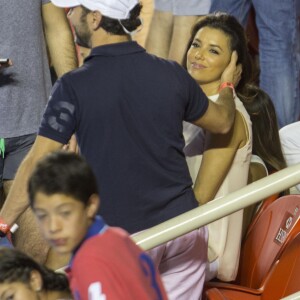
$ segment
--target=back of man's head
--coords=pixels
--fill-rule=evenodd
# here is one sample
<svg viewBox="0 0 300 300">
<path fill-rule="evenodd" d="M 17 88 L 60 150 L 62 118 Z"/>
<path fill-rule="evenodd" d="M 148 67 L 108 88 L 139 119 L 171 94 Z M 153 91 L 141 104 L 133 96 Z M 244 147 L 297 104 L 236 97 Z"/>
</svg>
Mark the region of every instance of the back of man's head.
<svg viewBox="0 0 300 300">
<path fill-rule="evenodd" d="M 80 5 L 87 9 L 91 11 L 99 11 L 103 17 L 100 25 L 103 29 L 109 33 L 117 35 L 121 35 L 130 34 L 134 33 L 142 23 L 139 17 L 141 10 L 142 6 L 139 2 L 139 0 L 51 0 L 53 4 L 59 7 L 74 7 Z"/>
<path fill-rule="evenodd" d="M 47 155 L 38 162 L 31 175 L 28 184 L 28 192 L 31 206 L 33 206 L 36 194 L 39 192 L 49 196 L 56 194 L 62 194 L 73 198 L 85 204 L 86 206 L 91 195 L 98 194 L 96 179 L 91 169 L 85 160 L 80 156 L 74 153 L 63 151 L 58 151 Z"/>
</svg>

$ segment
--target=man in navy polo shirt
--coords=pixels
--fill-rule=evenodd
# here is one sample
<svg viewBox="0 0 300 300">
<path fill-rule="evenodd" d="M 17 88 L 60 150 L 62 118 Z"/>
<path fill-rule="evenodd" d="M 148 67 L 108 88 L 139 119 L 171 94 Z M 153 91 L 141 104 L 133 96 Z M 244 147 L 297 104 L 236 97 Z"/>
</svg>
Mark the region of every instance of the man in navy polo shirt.
<svg viewBox="0 0 300 300">
<path fill-rule="evenodd" d="M 77 41 L 80 45 L 92 48 L 91 54 L 86 59 L 82 67 L 65 75 L 56 82 L 43 118 L 35 144 L 19 169 L 5 208 L 0 214 L 10 226 L 27 207 L 26 194 L 27 179 L 38 159 L 50 152 L 61 148 L 75 132 L 80 151 L 95 172 L 100 193 L 101 205 L 100 213 L 109 225 L 121 227 L 132 233 L 146 229 L 192 209 L 198 206 L 193 193 L 191 180 L 183 152 L 184 142 L 182 131 L 182 120 L 188 121 L 215 133 L 225 133 L 229 131 L 234 120 L 235 108 L 231 86 L 236 68 L 236 53 L 232 55 L 231 63 L 222 75 L 222 89 L 217 103 L 210 102 L 197 84 L 177 63 L 164 60 L 146 53 L 144 49 L 130 39 L 130 35 L 139 29 L 141 22 L 139 18 L 141 6 L 137 0 L 51 0 L 56 6 L 71 7 L 68 16 L 75 30 Z M 199 299 L 204 281 L 207 247 L 207 228 L 201 228 L 154 249 L 150 253 L 158 266 L 168 293 L 171 299 Z"/>
</svg>

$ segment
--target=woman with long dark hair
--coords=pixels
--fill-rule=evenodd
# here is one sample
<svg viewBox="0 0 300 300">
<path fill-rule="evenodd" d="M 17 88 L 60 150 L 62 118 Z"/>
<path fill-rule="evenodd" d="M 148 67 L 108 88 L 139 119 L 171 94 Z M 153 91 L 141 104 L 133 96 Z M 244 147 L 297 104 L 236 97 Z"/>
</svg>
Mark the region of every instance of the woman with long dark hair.
<svg viewBox="0 0 300 300">
<path fill-rule="evenodd" d="M 215 198 L 222 197 L 245 186 L 247 182 L 252 149 L 252 128 L 250 118 L 244 106 L 245 96 L 247 92 L 247 85 L 252 79 L 252 64 L 248 49 L 247 39 L 242 25 L 232 16 L 221 13 L 217 13 L 201 18 L 193 28 L 185 61 L 187 70 L 211 100 L 216 101 L 220 90 L 224 87 L 221 83 L 221 75 L 227 66 L 234 51 L 237 53 L 238 59 L 237 63 L 242 71 L 238 83 L 235 88 L 231 82 L 226 85 L 234 89 L 236 94 L 234 98 L 236 106 L 235 122 L 231 130 L 226 134 L 211 134 L 191 124 L 184 123 L 184 134 L 186 142 L 185 152 L 194 184 L 194 192 L 199 204 L 204 204 Z M 209 233 L 209 244 L 208 257 L 209 261 L 206 280 L 216 277 L 225 281 L 230 281 L 235 279 L 237 272 L 239 260 L 239 254 L 242 235 L 243 211 L 241 210 L 208 225 Z"/>
</svg>

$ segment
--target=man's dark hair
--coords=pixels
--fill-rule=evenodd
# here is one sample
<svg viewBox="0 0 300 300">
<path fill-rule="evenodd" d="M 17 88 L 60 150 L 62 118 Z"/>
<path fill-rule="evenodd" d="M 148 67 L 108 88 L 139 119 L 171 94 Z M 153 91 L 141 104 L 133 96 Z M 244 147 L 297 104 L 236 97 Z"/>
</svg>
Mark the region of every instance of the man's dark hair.
<svg viewBox="0 0 300 300">
<path fill-rule="evenodd" d="M 114 35 L 124 35 L 129 34 L 124 31 L 123 26 L 128 32 L 132 32 L 136 30 L 141 24 L 141 20 L 139 17 L 142 8 L 142 4 L 137 4 L 130 12 L 129 18 L 127 19 L 118 20 L 110 18 L 111 17 L 102 16 L 102 19 L 100 23 L 100 27 L 101 27 L 107 32 Z"/>
<path fill-rule="evenodd" d="M 98 194 L 97 185 L 94 174 L 84 158 L 74 153 L 63 151 L 56 151 L 41 159 L 37 164 L 28 182 L 28 191 L 31 208 L 34 204 L 35 197 L 38 192 L 48 195 L 61 194 L 72 197 L 77 200 L 80 201 L 86 205 L 89 199 L 92 194 Z"/>
</svg>

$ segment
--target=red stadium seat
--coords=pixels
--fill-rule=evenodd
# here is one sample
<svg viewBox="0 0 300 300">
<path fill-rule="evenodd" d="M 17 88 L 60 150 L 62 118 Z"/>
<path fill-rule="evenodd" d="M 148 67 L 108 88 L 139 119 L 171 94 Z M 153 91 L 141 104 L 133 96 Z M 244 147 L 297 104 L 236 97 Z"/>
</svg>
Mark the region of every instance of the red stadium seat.
<svg viewBox="0 0 300 300">
<path fill-rule="evenodd" d="M 300 278 L 299 274 L 300 266 L 300 232 L 297 235 L 290 238 L 285 248 L 264 279 L 259 288 L 254 289 L 241 286 L 228 284 L 218 288 L 213 288 L 206 291 L 206 296 L 208 300 L 278 300 L 284 297 L 292 294 L 300 290 Z"/>
<path fill-rule="evenodd" d="M 265 211 L 268 206 L 280 197 L 279 192 L 268 197 L 264 200 L 262 202 L 256 213 L 254 214 L 253 218 L 250 223 L 248 229 L 247 227 L 247 232 L 245 238 L 247 238 L 247 236 L 251 231 L 253 226 L 255 226 L 255 224 L 259 218 L 261 214 Z"/>
<path fill-rule="evenodd" d="M 279 198 L 264 209 L 249 228 L 242 246 L 240 260 L 239 270 L 237 280 L 233 283 L 241 288 L 260 289 L 262 285 L 272 267 L 285 248 L 289 241 L 293 239 L 300 231 L 300 195 L 287 195 Z M 223 288 L 233 286 L 229 283 L 215 282 L 206 282 L 205 290 L 214 287 Z"/>
<path fill-rule="evenodd" d="M 255 221 L 254 225 L 250 227 L 242 246 L 240 261 L 239 271 L 237 279 L 238 284 L 252 288 L 258 288 L 261 284 L 263 280 L 280 253 L 284 248 L 288 241 L 293 238 L 296 234 L 300 232 L 300 195 L 287 195 L 279 198 L 262 211 L 258 218 Z"/>
</svg>

